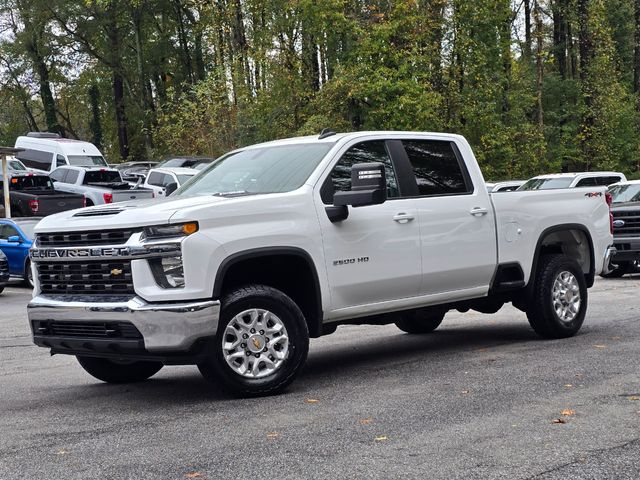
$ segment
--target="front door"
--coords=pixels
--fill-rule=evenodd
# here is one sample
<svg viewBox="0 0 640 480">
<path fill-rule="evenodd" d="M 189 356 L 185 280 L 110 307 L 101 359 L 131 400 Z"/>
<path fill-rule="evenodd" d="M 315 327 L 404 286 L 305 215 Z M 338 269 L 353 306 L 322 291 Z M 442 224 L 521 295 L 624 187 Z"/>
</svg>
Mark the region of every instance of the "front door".
<svg viewBox="0 0 640 480">
<path fill-rule="evenodd" d="M 419 231 L 415 201 L 409 198 L 401 198 L 395 169 L 390 156 L 388 143 L 382 140 L 360 142 L 349 147 L 337 162 L 321 189 L 322 203 L 318 202 L 318 215 L 320 220 L 333 310 L 416 296 L 419 290 L 421 278 Z M 335 223 L 329 222 L 324 206 L 331 205 L 335 191 L 349 191 L 351 184 L 351 168 L 355 163 L 382 162 L 386 170 L 388 200 L 382 204 L 354 208 L 350 206 L 348 219 Z"/>
</svg>

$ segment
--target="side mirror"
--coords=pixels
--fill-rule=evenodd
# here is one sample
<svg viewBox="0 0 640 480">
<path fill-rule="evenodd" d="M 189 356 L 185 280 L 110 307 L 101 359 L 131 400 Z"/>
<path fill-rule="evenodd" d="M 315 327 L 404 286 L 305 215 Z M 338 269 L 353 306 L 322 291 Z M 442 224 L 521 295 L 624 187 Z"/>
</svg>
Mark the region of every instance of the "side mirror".
<svg viewBox="0 0 640 480">
<path fill-rule="evenodd" d="M 23 243 L 22 239 L 18 236 L 17 235 L 15 236 L 11 236 L 7 238 L 7 241 L 10 243 Z"/>
<path fill-rule="evenodd" d="M 386 201 L 386 175 L 384 165 L 378 162 L 364 163 L 353 165 L 351 172 L 351 191 L 337 192 L 334 195 L 334 206 L 345 206 L 350 205 L 354 207 L 381 204 Z"/>
<path fill-rule="evenodd" d="M 351 172 L 351 190 L 347 191 L 335 192 L 334 197 L 333 206 L 326 207 L 326 212 L 331 222 L 337 222 L 345 220 L 348 216 L 348 205 L 356 207 L 385 203 L 387 197 L 386 176 L 384 165 L 378 162 L 371 163 L 361 163 L 353 166 Z"/>
<path fill-rule="evenodd" d="M 178 189 L 178 187 L 177 183 L 174 182 L 167 185 L 166 184 L 165 191 L 165 196 L 169 196 L 170 195 Z"/>
</svg>

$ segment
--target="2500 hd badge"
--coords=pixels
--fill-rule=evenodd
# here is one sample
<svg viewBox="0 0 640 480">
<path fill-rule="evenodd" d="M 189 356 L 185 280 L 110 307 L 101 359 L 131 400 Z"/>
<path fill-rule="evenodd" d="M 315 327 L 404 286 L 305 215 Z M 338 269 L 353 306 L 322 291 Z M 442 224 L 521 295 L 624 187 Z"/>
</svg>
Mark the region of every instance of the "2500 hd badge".
<svg viewBox="0 0 640 480">
<path fill-rule="evenodd" d="M 367 256 L 365 257 L 353 258 L 338 260 L 334 260 L 333 265 L 336 266 L 353 264 L 358 263 L 365 263 L 369 261 L 369 257 Z"/>
</svg>

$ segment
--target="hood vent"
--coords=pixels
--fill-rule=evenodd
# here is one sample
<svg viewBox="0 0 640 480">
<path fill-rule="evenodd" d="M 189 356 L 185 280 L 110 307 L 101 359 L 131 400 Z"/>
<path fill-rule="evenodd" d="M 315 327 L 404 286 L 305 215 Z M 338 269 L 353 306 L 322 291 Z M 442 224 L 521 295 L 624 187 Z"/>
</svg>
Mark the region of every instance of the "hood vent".
<svg viewBox="0 0 640 480">
<path fill-rule="evenodd" d="M 91 217 L 98 216 L 115 215 L 124 211 L 124 208 L 103 208 L 105 209 L 85 210 L 81 211 L 75 214 L 74 213 L 74 217 Z"/>
</svg>

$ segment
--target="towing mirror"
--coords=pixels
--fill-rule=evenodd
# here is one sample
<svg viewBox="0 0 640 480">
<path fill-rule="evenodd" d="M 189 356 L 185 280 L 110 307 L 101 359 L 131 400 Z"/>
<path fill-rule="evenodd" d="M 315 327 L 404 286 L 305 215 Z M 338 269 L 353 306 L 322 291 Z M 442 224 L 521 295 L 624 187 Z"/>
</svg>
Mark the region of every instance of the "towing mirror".
<svg viewBox="0 0 640 480">
<path fill-rule="evenodd" d="M 384 165 L 378 162 L 364 163 L 353 165 L 351 172 L 351 191 L 336 192 L 334 196 L 334 206 L 345 206 L 350 205 L 354 207 L 381 204 L 386 201 L 386 175 Z"/>
<path fill-rule="evenodd" d="M 165 196 L 169 196 L 170 195 L 178 189 L 178 187 L 177 183 L 174 182 L 169 184 L 165 187 Z"/>
<path fill-rule="evenodd" d="M 386 176 L 384 165 L 378 162 L 362 163 L 354 165 L 351 170 L 351 191 L 341 191 L 334 194 L 333 206 L 326 207 L 326 212 L 331 222 L 337 222 L 345 220 L 348 216 L 348 206 L 358 207 L 370 205 L 381 204 L 385 202 L 387 197 Z"/>
</svg>

